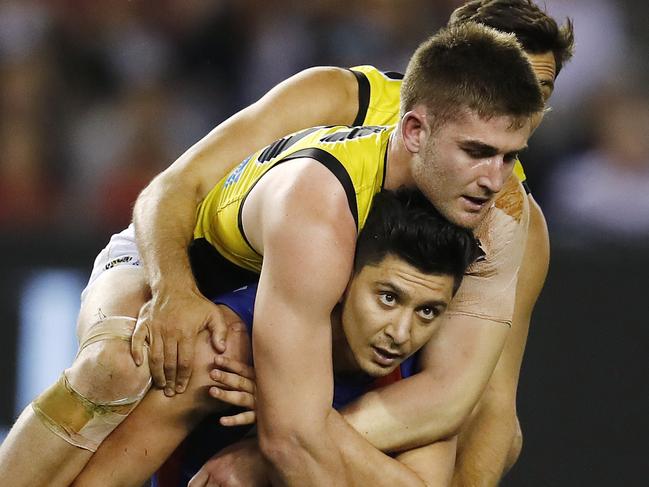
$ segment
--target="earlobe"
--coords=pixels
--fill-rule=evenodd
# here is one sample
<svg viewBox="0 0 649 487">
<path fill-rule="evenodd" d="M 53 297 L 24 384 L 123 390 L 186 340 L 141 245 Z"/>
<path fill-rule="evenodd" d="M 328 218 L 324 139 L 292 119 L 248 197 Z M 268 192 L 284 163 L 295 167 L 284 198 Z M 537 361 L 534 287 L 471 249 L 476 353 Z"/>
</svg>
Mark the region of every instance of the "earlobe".
<svg viewBox="0 0 649 487">
<path fill-rule="evenodd" d="M 422 143 L 427 127 L 425 116 L 420 113 L 416 109 L 408 112 L 404 115 L 401 121 L 401 135 L 403 139 L 405 148 L 411 153 L 414 154 L 419 153 L 421 149 Z"/>
</svg>

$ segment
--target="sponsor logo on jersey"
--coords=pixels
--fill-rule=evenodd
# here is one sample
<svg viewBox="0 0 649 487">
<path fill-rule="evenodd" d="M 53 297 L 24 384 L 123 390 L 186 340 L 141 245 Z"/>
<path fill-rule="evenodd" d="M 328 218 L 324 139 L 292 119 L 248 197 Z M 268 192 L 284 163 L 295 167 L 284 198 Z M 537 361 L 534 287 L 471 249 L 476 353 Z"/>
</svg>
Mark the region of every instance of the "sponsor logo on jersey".
<svg viewBox="0 0 649 487">
<path fill-rule="evenodd" d="M 246 166 L 250 162 L 250 157 L 248 157 L 242 161 L 231 173 L 226 180 L 223 187 L 227 187 L 237 182 Z"/>
<path fill-rule="evenodd" d="M 139 260 L 134 258 L 133 256 L 124 256 L 114 259 L 109 262 L 104 266 L 104 270 L 110 269 L 119 265 L 127 264 L 135 266 L 139 266 L 140 264 Z"/>
</svg>

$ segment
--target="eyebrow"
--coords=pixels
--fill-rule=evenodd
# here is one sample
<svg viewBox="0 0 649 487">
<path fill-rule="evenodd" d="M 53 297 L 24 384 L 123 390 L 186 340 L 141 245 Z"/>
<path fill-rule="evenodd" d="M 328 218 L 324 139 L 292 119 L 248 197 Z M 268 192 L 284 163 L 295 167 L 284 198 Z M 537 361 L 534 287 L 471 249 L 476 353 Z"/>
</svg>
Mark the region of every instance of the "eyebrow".
<svg viewBox="0 0 649 487">
<path fill-rule="evenodd" d="M 495 147 L 484 143 L 479 141 L 471 140 L 467 140 L 463 141 L 460 141 L 459 145 L 465 150 L 469 150 L 474 151 L 481 153 L 485 157 L 490 157 L 495 155 L 499 153 L 499 150 Z M 518 149 L 515 149 L 506 153 L 508 155 L 516 154 L 525 150 L 528 146 L 526 145 Z"/>
<path fill-rule="evenodd" d="M 385 281 L 378 281 L 377 284 L 384 287 L 388 288 L 396 294 L 401 295 L 409 295 L 406 290 L 395 284 L 391 282 Z M 428 300 L 420 306 L 441 307 L 444 309 L 447 308 L 448 304 L 445 300 Z"/>
<path fill-rule="evenodd" d="M 546 79 L 548 80 L 539 80 L 539 84 L 543 86 L 546 86 L 553 90 L 554 88 L 554 80 Z"/>
</svg>

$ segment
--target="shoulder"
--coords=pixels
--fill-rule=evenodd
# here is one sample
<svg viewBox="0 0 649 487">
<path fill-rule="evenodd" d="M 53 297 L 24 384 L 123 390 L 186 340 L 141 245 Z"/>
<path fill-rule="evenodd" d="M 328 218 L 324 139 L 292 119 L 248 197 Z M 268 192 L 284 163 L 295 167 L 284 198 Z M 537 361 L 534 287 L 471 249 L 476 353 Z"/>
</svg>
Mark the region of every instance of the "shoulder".
<svg viewBox="0 0 649 487">
<path fill-rule="evenodd" d="M 358 80 L 358 113 L 354 125 L 392 125 L 398 121 L 400 98 L 400 92 L 403 74 L 394 72 L 384 72 L 373 66 L 364 65 L 351 68 Z"/>
<path fill-rule="evenodd" d="M 348 222 L 355 229 L 354 221 L 351 215 L 345 190 L 336 175 L 319 161 L 308 157 L 302 157 L 281 164 L 269 172 L 261 188 L 262 219 L 269 224 L 268 228 L 276 228 L 285 229 L 288 224 L 304 231 L 315 226 L 321 226 L 338 228 L 345 227 Z"/>
<path fill-rule="evenodd" d="M 485 255 L 469 268 L 469 272 L 484 276 L 505 272 L 515 273 L 519 266 L 523 255 L 527 238 L 530 215 L 530 205 L 525 191 L 519 180 L 512 176 L 497 197 L 494 203 L 484 220 L 476 230 L 476 236 Z"/>
</svg>

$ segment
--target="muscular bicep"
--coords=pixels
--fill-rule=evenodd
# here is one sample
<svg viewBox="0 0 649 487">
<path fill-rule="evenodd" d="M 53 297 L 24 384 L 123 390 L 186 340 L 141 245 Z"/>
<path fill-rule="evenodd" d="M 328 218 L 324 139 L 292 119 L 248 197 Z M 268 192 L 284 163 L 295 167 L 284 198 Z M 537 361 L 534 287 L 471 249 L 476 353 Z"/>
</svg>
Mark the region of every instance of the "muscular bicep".
<svg viewBox="0 0 649 487">
<path fill-rule="evenodd" d="M 309 421 L 316 417 L 322 419 L 331 408 L 332 392 L 331 341 L 330 313 L 344 291 L 351 272 L 356 230 L 342 187 L 324 167 L 317 165 L 303 175 L 302 179 L 286 185 L 268 184 L 259 191 L 273 191 L 273 206 L 263 204 L 263 194 L 256 195 L 247 220 L 249 226 L 259 212 L 259 230 L 250 231 L 262 243 L 264 258 L 255 307 L 253 335 L 253 350 L 256 368 L 259 424 L 261 428 L 270 423 L 281 424 L 284 418 L 293 422 Z M 324 210 L 321 203 L 326 194 L 330 203 Z M 283 169 L 279 168 L 273 176 L 279 178 Z"/>
<path fill-rule="evenodd" d="M 515 394 L 517 383 L 534 307 L 543 288 L 548 271 L 550 255 L 549 239 L 547 225 L 543 213 L 538 205 L 530 196 L 530 222 L 527 242 L 524 255 L 519 272 L 512 325 L 512 329 L 507 339 L 505 346 L 494 375 L 498 379 L 507 381 L 510 387 L 511 393 Z"/>
</svg>

